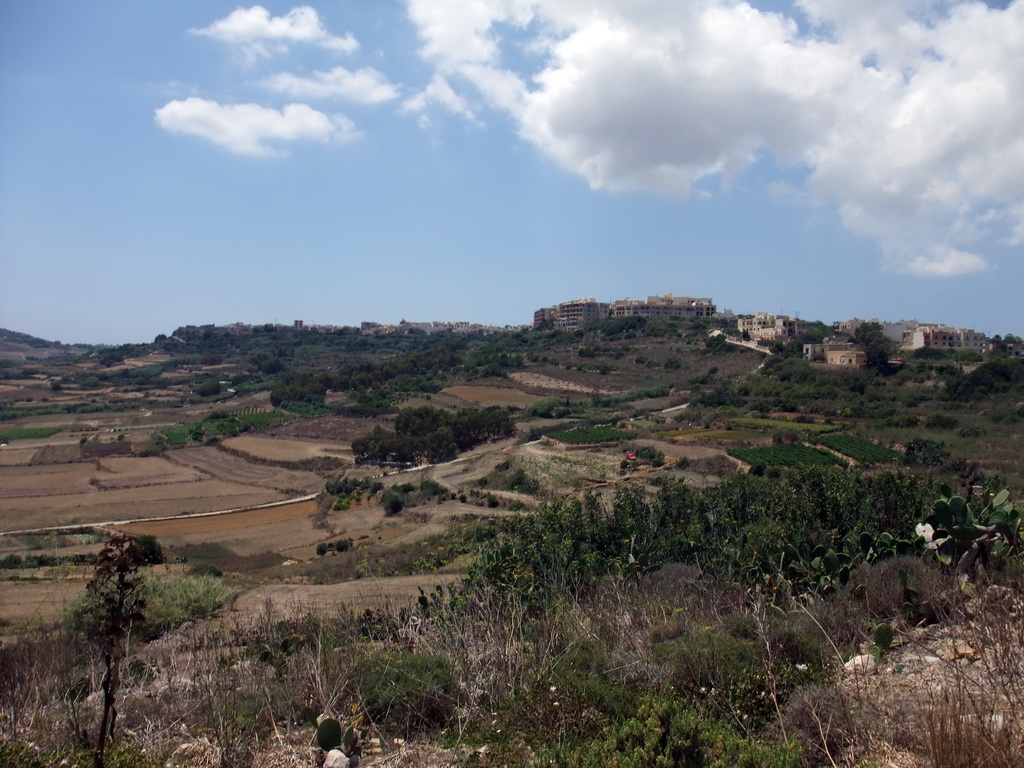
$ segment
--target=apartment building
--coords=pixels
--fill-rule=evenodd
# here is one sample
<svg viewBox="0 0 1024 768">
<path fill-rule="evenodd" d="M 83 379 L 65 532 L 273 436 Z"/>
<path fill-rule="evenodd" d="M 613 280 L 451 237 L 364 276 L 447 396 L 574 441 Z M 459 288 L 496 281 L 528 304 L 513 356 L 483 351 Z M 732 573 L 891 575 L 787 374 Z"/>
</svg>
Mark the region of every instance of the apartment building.
<svg viewBox="0 0 1024 768">
<path fill-rule="evenodd" d="M 564 302 L 549 308 L 542 308 L 535 311 L 533 326 L 536 327 L 546 320 L 553 320 L 556 327 L 567 330 L 575 330 L 595 321 L 609 316 L 609 303 L 599 302 L 591 297 Z"/>
<path fill-rule="evenodd" d="M 912 329 L 918 325 L 917 320 L 903 320 L 896 322 L 884 322 L 875 318 L 868 321 L 857 318 L 852 318 L 851 320 L 843 321 L 838 324 L 838 329 L 840 333 L 853 336 L 861 326 L 868 322 L 878 324 L 882 329 L 882 334 L 886 337 L 900 345 L 903 333 L 908 329 Z"/>
<path fill-rule="evenodd" d="M 753 340 L 770 340 L 794 337 L 803 333 L 806 329 L 806 324 L 798 319 L 782 315 L 777 316 L 769 313 L 760 312 L 751 317 L 738 317 L 737 322 L 740 333 L 745 333 Z"/>
<path fill-rule="evenodd" d="M 557 314 L 555 321 L 557 327 L 569 330 L 575 330 L 595 321 L 609 316 L 609 303 L 599 302 L 592 298 L 579 299 L 559 304 L 556 308 Z"/>
<path fill-rule="evenodd" d="M 715 304 L 710 298 L 676 297 L 669 293 L 662 296 L 649 296 L 643 301 L 626 298 L 612 302 L 610 306 L 610 316 L 617 317 L 639 316 L 644 317 L 674 317 L 697 318 L 714 317 L 717 311 Z"/>
<path fill-rule="evenodd" d="M 985 351 L 987 340 L 985 335 L 970 329 L 960 328 L 955 328 L 939 324 L 919 324 L 903 331 L 900 346 L 903 350 L 910 351 L 924 348 L 939 349 L 965 350 L 981 353 Z"/>
</svg>

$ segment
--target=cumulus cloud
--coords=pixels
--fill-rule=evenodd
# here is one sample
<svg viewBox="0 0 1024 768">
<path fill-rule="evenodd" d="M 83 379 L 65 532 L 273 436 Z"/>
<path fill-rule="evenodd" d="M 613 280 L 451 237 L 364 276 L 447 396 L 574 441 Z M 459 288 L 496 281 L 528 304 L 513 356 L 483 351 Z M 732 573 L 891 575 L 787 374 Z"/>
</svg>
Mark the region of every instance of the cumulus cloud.
<svg viewBox="0 0 1024 768">
<path fill-rule="evenodd" d="M 236 46 L 248 58 L 266 57 L 274 53 L 287 51 L 290 43 L 310 44 L 348 55 L 358 49 L 358 41 L 350 34 L 340 37 L 332 35 L 326 30 L 316 10 L 309 6 L 298 6 L 282 16 L 273 17 L 266 8 L 258 5 L 249 8 L 238 8 L 225 17 L 214 22 L 207 27 L 189 30 L 193 34 L 209 37 Z"/>
<path fill-rule="evenodd" d="M 296 141 L 341 142 L 352 140 L 359 134 L 351 120 L 341 115 L 327 115 L 304 104 L 289 104 L 280 111 L 255 104 L 233 104 L 223 105 L 213 101 L 193 97 L 183 100 L 175 100 L 156 110 L 155 119 L 158 125 L 170 132 L 198 136 L 239 155 L 271 156 L 287 154 L 275 143 Z"/>
<path fill-rule="evenodd" d="M 985 246 L 997 241 L 1019 244 L 1024 236 L 1024 74 L 1019 61 L 1024 45 L 1024 0 L 1013 0 L 1004 9 L 960 0 L 797 0 L 789 14 L 762 11 L 738 0 L 693 0 L 684 4 L 641 0 L 489 0 L 408 0 L 408 15 L 420 32 L 422 55 L 434 64 L 450 103 L 467 103 L 451 83 L 468 84 L 491 106 L 511 114 L 523 137 L 565 168 L 586 178 L 595 189 L 644 190 L 685 197 L 699 180 L 734 178 L 764 153 L 805 172 L 808 193 L 836 205 L 846 227 L 879 243 L 885 268 L 925 276 L 950 276 L 989 268 Z M 431 99 L 425 92 L 405 104 L 420 109 Z"/>
<path fill-rule="evenodd" d="M 358 69 L 354 72 L 340 66 L 327 71 L 317 71 L 310 77 L 303 77 L 289 73 L 278 73 L 264 80 L 263 85 L 269 89 L 297 98 L 320 99 L 343 98 L 367 104 L 387 102 L 398 97 L 400 91 L 382 73 L 371 67 Z"/>
<path fill-rule="evenodd" d="M 422 91 L 407 99 L 403 102 L 400 111 L 410 113 L 423 113 L 433 104 L 438 104 L 451 113 L 461 116 L 472 122 L 477 122 L 475 115 L 466 100 L 455 92 L 445 78 L 436 73 L 431 82 Z"/>
</svg>

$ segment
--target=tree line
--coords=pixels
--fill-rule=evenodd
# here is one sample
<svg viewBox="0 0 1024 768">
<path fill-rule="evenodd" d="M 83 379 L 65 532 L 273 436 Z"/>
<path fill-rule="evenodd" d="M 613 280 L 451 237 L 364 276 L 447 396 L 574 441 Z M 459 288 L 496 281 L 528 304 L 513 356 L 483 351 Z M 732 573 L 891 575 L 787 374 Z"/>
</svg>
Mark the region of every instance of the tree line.
<svg viewBox="0 0 1024 768">
<path fill-rule="evenodd" d="M 418 461 L 437 462 L 453 459 L 460 453 L 488 440 L 513 435 L 515 428 L 511 413 L 507 410 L 495 407 L 482 409 L 472 408 L 454 412 L 425 406 L 402 410 L 396 417 L 393 431 L 379 426 L 366 435 L 353 441 L 352 448 L 356 460 L 386 463 L 412 463 Z"/>
</svg>

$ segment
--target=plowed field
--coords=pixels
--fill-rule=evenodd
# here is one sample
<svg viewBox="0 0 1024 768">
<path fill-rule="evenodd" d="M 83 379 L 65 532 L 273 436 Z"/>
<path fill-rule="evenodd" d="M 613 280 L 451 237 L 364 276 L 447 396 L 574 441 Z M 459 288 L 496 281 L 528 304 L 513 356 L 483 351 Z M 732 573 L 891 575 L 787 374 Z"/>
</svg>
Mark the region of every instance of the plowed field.
<svg viewBox="0 0 1024 768">
<path fill-rule="evenodd" d="M 133 488 L 55 495 L 0 499 L 0 530 L 19 530 L 54 526 L 215 511 L 222 509 L 252 506 L 282 499 L 284 494 L 255 486 L 216 480 L 206 480 L 197 482 L 157 485 L 144 488 Z M 83 465 L 95 472 L 93 464 Z"/>
<path fill-rule="evenodd" d="M 275 461 L 293 462 L 320 457 L 329 457 L 352 461 L 351 445 L 342 443 L 310 442 L 302 440 L 262 437 L 244 435 L 223 441 L 225 446 L 248 454 L 255 457 Z"/>
<path fill-rule="evenodd" d="M 510 387 L 459 385 L 446 388 L 441 392 L 484 407 L 493 406 L 510 406 L 524 408 L 540 399 L 540 395 L 532 395 Z"/>
<path fill-rule="evenodd" d="M 323 485 L 323 480 L 316 473 L 281 468 L 277 466 L 251 463 L 239 457 L 209 446 L 203 446 L 174 451 L 166 454 L 169 460 L 184 467 L 190 467 L 227 481 L 250 484 L 281 491 L 298 491 L 298 494 L 319 491 Z M 233 440 L 227 440 L 224 444 L 231 444 Z"/>
</svg>

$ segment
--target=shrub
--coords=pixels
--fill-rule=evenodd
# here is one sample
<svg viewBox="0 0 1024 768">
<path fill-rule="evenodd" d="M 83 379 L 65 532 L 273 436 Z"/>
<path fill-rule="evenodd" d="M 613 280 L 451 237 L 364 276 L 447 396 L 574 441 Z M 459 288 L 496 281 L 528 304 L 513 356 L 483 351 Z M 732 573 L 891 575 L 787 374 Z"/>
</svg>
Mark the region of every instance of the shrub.
<svg viewBox="0 0 1024 768">
<path fill-rule="evenodd" d="M 145 614 L 145 628 L 147 636 L 154 637 L 189 621 L 210 616 L 226 602 L 234 597 L 235 591 L 226 586 L 220 579 L 214 576 L 183 577 L 175 576 L 149 576 L 146 580 L 145 592 L 147 603 Z"/>
<path fill-rule="evenodd" d="M 941 413 L 932 413 L 927 418 L 925 422 L 925 427 L 933 429 L 952 429 L 957 426 L 958 420 L 954 417 Z"/>
<path fill-rule="evenodd" d="M 211 563 L 199 563 L 189 570 L 194 576 L 207 576 L 219 578 L 223 576 L 223 571 L 215 565 Z"/>
<path fill-rule="evenodd" d="M 382 492 L 380 499 L 380 504 L 384 507 L 386 515 L 391 516 L 399 514 L 405 506 L 406 498 L 406 494 L 396 488 L 388 488 Z"/>
<path fill-rule="evenodd" d="M 940 466 L 950 457 L 950 451 L 944 442 L 919 438 L 914 438 L 907 443 L 904 460 L 907 465 L 919 465 L 927 467 L 935 467 Z"/>
<path fill-rule="evenodd" d="M 443 727 L 455 712 L 457 688 L 448 659 L 440 656 L 408 654 L 398 655 L 380 654 L 371 657 L 362 672 L 358 687 L 367 715 L 376 725 L 396 728 L 408 735 Z"/>
<path fill-rule="evenodd" d="M 771 715 L 771 703 L 764 694 L 769 688 L 764 672 L 764 665 L 752 642 L 706 631 L 680 637 L 657 646 L 655 650 L 655 659 L 670 666 L 670 679 L 675 686 L 695 700 L 708 702 L 719 712 L 726 715 L 739 711 L 759 721 Z"/>
<path fill-rule="evenodd" d="M 155 536 L 149 535 L 140 535 L 137 540 L 139 546 L 142 550 L 147 564 L 163 564 L 165 560 L 162 548 Z"/>
<path fill-rule="evenodd" d="M 739 736 L 725 725 L 686 706 L 680 699 L 662 695 L 651 697 L 640 707 L 635 716 L 614 728 L 607 737 L 576 748 L 556 751 L 551 763 L 576 768 L 642 768 L 646 766 L 678 766 L 684 768 L 797 768 L 800 764 L 799 748 L 795 744 L 763 745 L 748 737 Z"/>
</svg>

